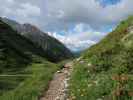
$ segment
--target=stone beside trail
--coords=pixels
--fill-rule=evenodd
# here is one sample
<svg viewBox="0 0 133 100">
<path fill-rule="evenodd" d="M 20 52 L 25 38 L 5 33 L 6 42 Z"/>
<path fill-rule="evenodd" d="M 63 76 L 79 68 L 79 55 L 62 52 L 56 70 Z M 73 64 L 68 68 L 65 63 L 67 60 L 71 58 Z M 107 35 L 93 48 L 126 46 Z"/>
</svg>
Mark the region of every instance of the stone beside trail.
<svg viewBox="0 0 133 100">
<path fill-rule="evenodd" d="M 54 76 L 52 81 L 50 82 L 49 87 L 46 93 L 44 93 L 44 95 L 39 99 L 42 100 L 68 100 L 67 97 L 68 84 L 68 80 L 69 80 L 72 69 L 72 62 L 68 62 L 70 63 L 65 64 L 63 69 L 59 71 L 56 72 Z"/>
</svg>

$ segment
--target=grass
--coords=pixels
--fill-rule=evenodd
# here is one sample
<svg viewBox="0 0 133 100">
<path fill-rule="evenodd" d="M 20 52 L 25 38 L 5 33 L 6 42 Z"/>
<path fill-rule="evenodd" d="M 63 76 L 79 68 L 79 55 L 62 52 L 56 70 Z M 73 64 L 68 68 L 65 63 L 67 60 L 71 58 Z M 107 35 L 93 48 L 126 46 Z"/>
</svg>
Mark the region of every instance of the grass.
<svg viewBox="0 0 133 100">
<path fill-rule="evenodd" d="M 41 93 L 47 89 L 49 81 L 52 79 L 53 75 L 56 71 L 62 67 L 65 62 L 63 62 L 56 64 L 49 62 L 50 61 L 57 62 L 66 58 L 70 58 L 71 54 L 69 50 L 63 45 L 60 42 L 55 39 L 48 37 L 49 38 L 44 40 L 47 40 L 42 42 L 50 42 L 49 48 L 46 49 L 48 50 L 42 50 L 44 49 L 39 46 L 38 46 L 34 43 L 25 37 L 22 36 L 10 26 L 4 22 L 3 22 L 0 17 L 0 100 L 38 100 L 39 96 L 41 96 Z M 57 50 L 54 49 L 56 52 L 52 51 L 53 49 L 51 48 L 56 48 Z M 59 52 L 56 51 L 61 51 Z"/>
<path fill-rule="evenodd" d="M 19 84 L 15 89 L 7 92 L 4 92 L 4 94 L 0 96 L 0 100 L 38 100 L 38 97 L 41 96 L 43 90 L 44 92 L 47 89 L 49 81 L 51 80 L 53 75 L 59 68 L 59 66 L 52 63 L 50 63 L 46 61 L 42 63 L 35 63 L 29 66 L 25 71 L 29 73 L 25 79 L 20 83 Z M 10 77 L 13 78 L 15 77 Z"/>
<path fill-rule="evenodd" d="M 132 61 L 133 55 L 133 43 L 132 36 L 133 36 L 128 30 L 129 27 L 133 25 L 133 17 L 130 17 L 126 20 L 121 22 L 119 26 L 112 32 L 109 34 L 101 41 L 97 44 L 93 46 L 84 53 L 81 55 L 80 60 L 75 60 L 74 71 L 73 69 L 72 75 L 70 81 L 70 85 L 69 89 L 70 89 L 69 93 L 69 97 L 73 100 L 133 100 L 133 59 Z"/>
<path fill-rule="evenodd" d="M 108 71 L 107 72 L 103 71 L 99 73 L 95 73 L 93 68 L 95 67 L 93 66 L 88 66 L 88 63 L 90 63 L 90 62 L 78 63 L 80 62 L 75 62 L 74 69 L 70 80 L 69 93 L 69 97 L 73 100 L 133 100 L 133 97 L 127 94 L 133 92 L 133 84 L 132 86 L 133 80 L 133 75 L 128 74 L 124 74 L 123 77 L 128 77 L 128 79 L 124 81 L 115 79 L 112 77 L 116 77 L 118 75 L 117 73 L 118 69 L 117 68 L 113 68 Z M 120 92 L 124 94 L 119 94 Z M 119 89 L 122 88 L 122 90 Z"/>
</svg>

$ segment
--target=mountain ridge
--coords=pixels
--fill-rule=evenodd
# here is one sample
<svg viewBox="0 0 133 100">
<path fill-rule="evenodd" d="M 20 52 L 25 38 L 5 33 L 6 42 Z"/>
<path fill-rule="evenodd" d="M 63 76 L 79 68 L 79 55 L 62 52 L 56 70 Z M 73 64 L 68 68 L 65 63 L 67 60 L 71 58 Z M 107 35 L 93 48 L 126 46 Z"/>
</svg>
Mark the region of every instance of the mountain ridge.
<svg viewBox="0 0 133 100">
<path fill-rule="evenodd" d="M 19 33 L 23 36 L 30 40 L 31 41 L 35 44 L 43 49 L 45 56 L 49 59 L 47 60 L 58 62 L 56 61 L 62 60 L 73 57 L 73 56 L 72 52 L 59 41 L 56 39 L 43 32 L 35 26 L 30 24 L 20 24 L 12 20 L 6 18 L 2 18 L 2 20 L 8 24 Z"/>
<path fill-rule="evenodd" d="M 44 51 L 41 47 L 37 45 L 27 38 L 19 33 L 6 23 L 4 21 L 0 20 L 0 100 L 20 100 L 24 98 L 25 100 L 29 100 L 32 98 L 36 99 L 37 98 L 40 96 L 41 91 L 45 90 L 48 86 L 48 84 L 52 78 L 52 77 L 56 71 L 63 67 L 64 62 L 59 62 L 59 58 L 58 61 L 58 63 L 48 61 L 47 57 L 44 52 Z M 62 58 L 66 59 L 65 57 Z"/>
</svg>

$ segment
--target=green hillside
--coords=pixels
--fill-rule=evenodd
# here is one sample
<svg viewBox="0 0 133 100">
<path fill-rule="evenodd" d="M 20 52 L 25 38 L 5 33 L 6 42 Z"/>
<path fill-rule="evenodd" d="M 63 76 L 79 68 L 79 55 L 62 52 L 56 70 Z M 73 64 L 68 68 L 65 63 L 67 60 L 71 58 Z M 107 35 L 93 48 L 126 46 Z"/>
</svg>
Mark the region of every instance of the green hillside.
<svg viewBox="0 0 133 100">
<path fill-rule="evenodd" d="M 45 91 L 48 86 L 49 81 L 51 80 L 53 75 L 62 65 L 55 64 L 50 62 L 46 60 L 44 52 L 42 48 L 36 45 L 32 42 L 23 36 L 22 36 L 16 32 L 18 31 L 13 30 L 9 25 L 0 20 L 0 100 L 38 100 L 38 98 L 41 94 L 42 91 Z"/>
<path fill-rule="evenodd" d="M 0 22 L 0 56 L 1 66 L 1 70 L 5 70 L 3 69 L 7 67 L 9 68 L 13 66 L 16 67 L 16 66 L 21 66 L 19 67 L 20 69 L 22 64 L 23 67 L 23 64 L 28 64 L 31 60 L 32 55 L 37 55 L 44 56 L 43 51 L 42 49 L 36 46 L 31 41 L 24 37 L 18 34 L 17 33 L 17 32 L 13 30 L 10 26 L 1 21 Z M 1 72 L 2 74 L 2 71 Z"/>
<path fill-rule="evenodd" d="M 8 24 L 20 34 L 28 39 L 38 46 L 42 48 L 43 52 L 42 52 L 46 59 L 47 58 L 49 61 L 56 62 L 63 60 L 68 59 L 72 57 L 73 57 L 73 55 L 69 49 L 64 46 L 65 45 L 61 43 L 61 42 L 54 38 L 50 36 L 46 33 L 45 33 L 35 26 L 30 24 L 20 24 L 12 20 L 6 18 L 2 18 L 2 20 Z"/>
<path fill-rule="evenodd" d="M 123 21 L 118 25 L 114 31 L 110 33 L 102 40 L 97 44 L 93 46 L 87 50 L 81 55 L 80 59 L 75 60 L 75 64 L 74 71 L 73 71 L 70 83 L 70 98 L 72 98 L 75 100 L 133 100 L 133 49 L 133 18 L 132 16 L 127 19 L 128 20 Z"/>
</svg>

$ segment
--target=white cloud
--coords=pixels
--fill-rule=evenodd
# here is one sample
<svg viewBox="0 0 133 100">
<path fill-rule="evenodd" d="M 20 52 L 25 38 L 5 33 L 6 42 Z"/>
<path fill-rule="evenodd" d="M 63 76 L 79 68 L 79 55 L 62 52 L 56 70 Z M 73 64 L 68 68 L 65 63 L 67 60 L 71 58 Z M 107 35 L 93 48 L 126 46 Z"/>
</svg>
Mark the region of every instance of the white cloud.
<svg viewBox="0 0 133 100">
<path fill-rule="evenodd" d="M 14 0 L 7 0 L 8 3 L 13 4 L 14 2 Z"/>
<path fill-rule="evenodd" d="M 84 26 L 85 28 L 84 24 L 77 24 L 74 29 L 74 32 L 78 33 L 76 32 L 80 33 L 84 31 Z"/>
<path fill-rule="evenodd" d="M 53 33 L 48 32 L 49 35 L 53 37 L 54 37 L 59 40 L 63 43 L 69 48 L 73 51 L 76 51 L 83 50 L 98 42 L 105 34 L 104 33 L 96 32 L 93 30 L 88 26 L 88 31 L 86 27 L 87 27 L 87 26 L 83 24 L 78 24 L 78 26 L 77 24 L 73 30 L 75 33 L 76 34 L 72 34 L 70 30 L 68 34 L 67 32 L 63 33 L 66 35 L 61 35 L 55 32 Z"/>
<path fill-rule="evenodd" d="M 84 1 L 80 0 L 38 0 L 40 1 L 34 0 L 0 0 L 0 10 L 1 16 L 6 16 L 10 17 L 18 15 L 16 18 L 18 19 L 22 19 L 23 16 L 25 20 L 23 22 L 27 21 L 30 22 L 37 20 L 35 24 L 39 25 L 43 30 L 47 30 L 49 31 L 53 30 L 56 31 L 60 30 L 64 30 L 65 27 L 69 27 L 71 25 L 77 25 L 78 23 L 82 23 L 90 25 L 93 28 L 97 30 L 104 28 L 105 25 L 113 25 L 118 23 L 119 21 L 124 19 L 129 15 L 133 14 L 133 0 L 120 0 L 122 1 L 114 5 L 109 5 L 105 7 L 101 6 L 98 0 L 88 0 Z M 35 19 L 30 16 L 39 16 Z M 56 29 L 55 27 L 56 25 Z"/>
<path fill-rule="evenodd" d="M 57 34 L 52 36 L 59 40 L 63 43 L 70 49 L 73 51 L 76 51 L 83 50 L 96 43 L 95 41 L 91 40 L 90 41 L 88 36 L 88 40 L 80 40 L 80 38 L 75 36 L 64 36 Z"/>
<path fill-rule="evenodd" d="M 114 5 L 109 5 L 105 7 L 101 6 L 98 0 L 88 0 L 84 1 L 80 0 L 54 0 L 56 1 L 49 0 L 47 3 L 47 12 L 49 12 L 52 17 L 50 17 L 46 18 L 49 23 L 48 26 L 52 24 L 56 25 L 60 28 L 65 28 L 61 26 L 63 26 L 73 24 L 81 23 L 88 24 L 92 27 L 96 29 L 99 29 L 104 28 L 105 25 L 113 25 L 118 23 L 119 21 L 124 19 L 129 15 L 133 14 L 133 0 L 120 0 L 122 1 Z M 62 10 L 64 14 L 63 15 L 59 20 L 58 18 L 54 16 L 58 11 Z M 59 23 L 61 24 L 58 24 Z"/>
<path fill-rule="evenodd" d="M 40 21 L 39 17 L 41 16 L 41 10 L 39 6 L 35 4 L 37 4 L 38 3 L 32 4 L 32 2 L 24 2 L 25 0 L 20 2 L 19 0 L 0 0 L 0 16 L 5 17 L 11 18 L 12 20 L 12 18 L 17 21 L 23 23 L 31 23 L 36 25 L 39 26 L 41 21 Z M 34 0 L 29 0 L 32 1 Z"/>
<path fill-rule="evenodd" d="M 101 6 L 98 0 L 84 0 L 86 1 L 80 0 L 4 0 L 0 0 L 0 16 L 6 16 L 10 18 L 14 18 L 16 20 L 20 22 L 28 22 L 36 25 L 40 27 L 42 30 L 51 32 L 49 34 L 54 32 L 56 32 L 52 35 L 64 43 L 71 48 L 85 48 L 98 41 L 104 36 L 103 31 L 109 31 L 112 29 L 107 29 L 107 26 L 113 26 L 117 24 L 128 16 L 133 14 L 133 0 L 122 0 L 118 3 L 114 5 L 109 5 L 105 7 Z M 61 31 L 65 31 L 65 36 L 57 34 L 61 32 L 63 32 Z"/>
<path fill-rule="evenodd" d="M 26 17 L 35 16 L 39 16 L 41 13 L 41 11 L 39 7 L 32 5 L 29 3 L 25 3 L 20 5 L 21 8 L 16 10 L 16 14 L 20 16 Z"/>
</svg>

